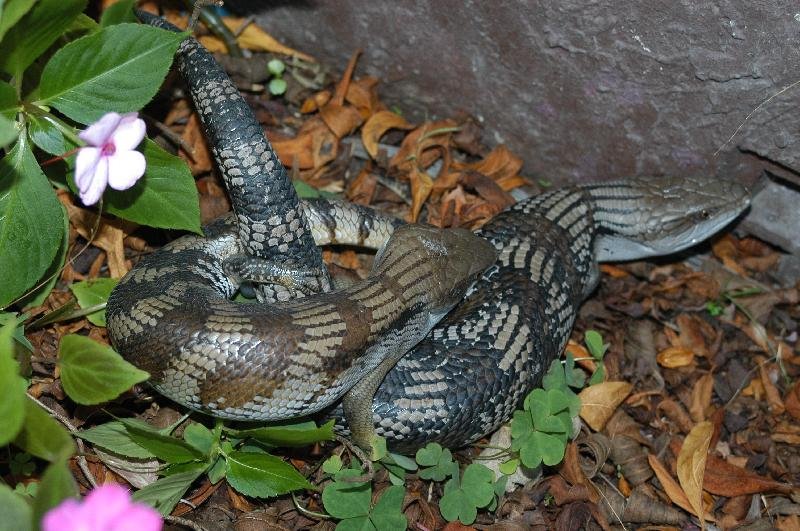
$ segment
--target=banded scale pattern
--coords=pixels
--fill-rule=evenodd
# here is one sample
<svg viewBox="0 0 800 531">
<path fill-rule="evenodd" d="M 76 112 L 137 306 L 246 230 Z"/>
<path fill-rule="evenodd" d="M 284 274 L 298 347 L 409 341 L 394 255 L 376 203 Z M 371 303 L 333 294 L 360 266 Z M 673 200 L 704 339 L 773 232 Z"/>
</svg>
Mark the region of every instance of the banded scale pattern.
<svg viewBox="0 0 800 531">
<path fill-rule="evenodd" d="M 330 405 L 388 358 L 395 360 L 417 343 L 461 299 L 474 280 L 495 261 L 494 247 L 467 230 L 447 230 L 408 225 L 397 229 L 376 258 L 370 277 L 345 288 L 304 299 L 268 304 L 239 304 L 229 300 L 239 286 L 224 273 L 223 262 L 242 252 L 234 218 L 230 216 L 207 227 L 205 237 L 187 236 L 168 244 L 145 259 L 121 281 L 109 299 L 107 310 L 108 331 L 115 348 L 121 355 L 151 375 L 150 383 L 161 393 L 190 408 L 224 418 L 247 420 L 279 420 L 310 414 Z M 391 225 L 375 218 L 369 223 L 385 232 Z M 335 207 L 309 208 L 310 212 L 323 216 Z M 360 218 L 357 213 L 341 220 L 347 224 Z M 329 227 L 329 234 L 336 234 L 336 227 Z"/>
</svg>

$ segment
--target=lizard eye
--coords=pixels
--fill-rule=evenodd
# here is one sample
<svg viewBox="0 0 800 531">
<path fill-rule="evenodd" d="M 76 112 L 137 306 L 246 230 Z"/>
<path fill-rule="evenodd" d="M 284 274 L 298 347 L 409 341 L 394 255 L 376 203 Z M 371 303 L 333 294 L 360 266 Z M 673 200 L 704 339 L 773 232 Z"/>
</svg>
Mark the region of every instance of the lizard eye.
<svg viewBox="0 0 800 531">
<path fill-rule="evenodd" d="M 711 215 L 711 214 L 708 210 L 704 209 L 700 212 L 700 214 L 699 215 L 701 219 L 706 220 L 710 219 Z"/>
</svg>

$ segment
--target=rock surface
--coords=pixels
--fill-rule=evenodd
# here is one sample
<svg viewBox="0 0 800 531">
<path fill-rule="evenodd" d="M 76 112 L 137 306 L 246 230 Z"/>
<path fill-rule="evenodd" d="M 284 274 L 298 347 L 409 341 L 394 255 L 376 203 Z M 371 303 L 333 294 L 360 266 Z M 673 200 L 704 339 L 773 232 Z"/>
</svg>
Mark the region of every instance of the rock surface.
<svg viewBox="0 0 800 531">
<path fill-rule="evenodd" d="M 464 109 L 483 121 L 489 145 L 503 142 L 526 159 L 525 174 L 561 183 L 635 174 L 685 174 L 712 173 L 751 182 L 765 167 L 797 183 L 800 166 L 800 138 L 796 108 L 800 87 L 784 92 L 755 114 L 716 158 L 714 154 L 759 103 L 800 78 L 800 5 L 791 2 L 722 0 L 705 2 L 664 0 L 607 2 L 568 0 L 559 2 L 451 0 L 376 2 L 369 0 L 260 2 L 239 0 L 260 10 L 257 21 L 275 36 L 340 68 L 357 47 L 365 49 L 357 73 L 376 75 L 386 83 L 381 88 L 385 101 L 396 104 L 415 120 Z"/>
</svg>

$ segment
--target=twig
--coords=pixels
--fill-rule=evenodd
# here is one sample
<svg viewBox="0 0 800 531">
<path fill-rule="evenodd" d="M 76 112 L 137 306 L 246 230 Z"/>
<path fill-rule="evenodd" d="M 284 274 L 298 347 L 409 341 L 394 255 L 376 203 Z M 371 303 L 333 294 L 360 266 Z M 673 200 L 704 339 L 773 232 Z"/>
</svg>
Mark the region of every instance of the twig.
<svg viewBox="0 0 800 531">
<path fill-rule="evenodd" d="M 184 526 L 197 531 L 208 531 L 208 529 L 200 524 L 191 520 L 185 518 L 174 516 L 168 515 L 163 517 L 164 520 L 171 523 Z"/>
<path fill-rule="evenodd" d="M 76 443 L 79 450 L 79 454 L 76 458 L 79 467 L 93 488 L 97 487 L 97 481 L 89 469 L 85 456 L 85 447 L 81 438 L 75 437 Z M 61 414 L 43 403 L 42 401 L 28 393 L 26 393 L 29 398 L 35 402 L 52 416 L 66 426 L 72 435 L 76 434 L 78 430 L 71 422 L 71 421 Z"/>
<path fill-rule="evenodd" d="M 165 124 L 149 116 L 143 115 L 143 117 L 171 142 L 173 145 L 177 145 L 188 154 L 193 161 L 195 161 L 195 152 L 194 148 L 185 142 L 182 137 L 173 131 Z"/>
</svg>

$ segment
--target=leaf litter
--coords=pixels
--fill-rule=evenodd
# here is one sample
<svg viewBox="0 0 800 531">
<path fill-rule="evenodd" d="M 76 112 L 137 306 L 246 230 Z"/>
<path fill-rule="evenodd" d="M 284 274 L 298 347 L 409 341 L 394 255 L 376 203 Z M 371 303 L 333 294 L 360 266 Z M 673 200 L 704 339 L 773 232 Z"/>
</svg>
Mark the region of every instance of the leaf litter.
<svg viewBox="0 0 800 531">
<path fill-rule="evenodd" d="M 769 273 L 780 257 L 778 251 L 755 239 L 728 234 L 714 239 L 699 271 L 679 262 L 602 265 L 602 284 L 579 314 L 569 349 L 588 377 L 597 367 L 582 344 L 585 330 L 598 330 L 609 347 L 605 360 L 605 381 L 582 391 L 584 425 L 561 465 L 546 468 L 541 476 L 502 496 L 492 511 L 479 510 L 474 524 L 446 523 L 438 502 L 450 492 L 446 512 L 453 512 L 454 491 L 410 471 L 405 478 L 406 494 L 400 506 L 411 529 L 605 529 L 645 525 L 682 527 L 712 522 L 725 529 L 746 523 L 798 529 L 800 461 L 800 357 L 797 353 L 798 287 L 776 288 Z M 246 93 L 276 151 L 296 181 L 405 218 L 444 227 L 477 228 L 514 201 L 511 190 L 543 191 L 534 177 L 522 175 L 522 159 L 504 146 L 485 146 L 478 123 L 465 113 L 434 121 L 415 121 L 382 102 L 380 79 L 358 76 L 359 53 L 355 51 L 344 74 L 332 75 L 303 52 L 284 47 L 250 21 L 226 20 L 258 62 L 278 57 L 299 74 L 286 76 L 289 87 L 284 99 L 271 99 L 267 91 Z M 167 241 L 163 232 L 134 226 L 105 215 L 100 219 L 61 193 L 70 221 L 70 259 L 56 288 L 42 305 L 29 311 L 35 317 L 65 306 L 72 298 L 66 286 L 70 281 L 122 276 L 143 254 Z M 105 407 L 76 405 L 65 399 L 56 363 L 57 344 L 64 335 L 82 333 L 107 344 L 106 333 L 82 316 L 45 325 L 26 334 L 34 347 L 31 394 L 78 427 L 89 428 L 109 420 L 106 410 L 120 417 L 137 416 L 162 427 L 180 415 L 140 385 Z M 211 522 L 240 529 L 333 529 L 333 524 L 314 515 L 325 510 L 319 491 L 267 500 L 246 496 L 203 477 L 172 513 L 205 526 Z M 151 116 L 164 126 L 163 141 L 187 160 L 198 186 L 204 223 L 230 208 L 212 164 L 208 147 L 189 101 L 177 98 Z M 140 463 L 99 450 L 88 451 L 89 468 L 97 479 L 122 483 L 155 479 L 151 468 L 143 477 Z M 320 463 L 333 452 L 339 456 L 344 448 L 320 444 L 283 453 L 313 485 L 325 482 Z M 325 250 L 325 257 L 333 271 L 361 277 L 369 270 L 371 254 L 348 250 Z M 389 474 L 380 469 L 373 483 L 373 507 L 390 487 Z M 73 457 L 69 464 L 83 492 L 90 486 Z M 459 461 L 468 461 L 481 451 L 478 445 L 454 453 Z M 208 35 L 202 41 L 214 51 L 224 51 L 220 43 Z M 232 74 L 248 91 L 258 86 Z M 292 68 L 290 57 L 308 64 Z"/>
</svg>

